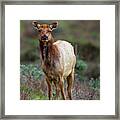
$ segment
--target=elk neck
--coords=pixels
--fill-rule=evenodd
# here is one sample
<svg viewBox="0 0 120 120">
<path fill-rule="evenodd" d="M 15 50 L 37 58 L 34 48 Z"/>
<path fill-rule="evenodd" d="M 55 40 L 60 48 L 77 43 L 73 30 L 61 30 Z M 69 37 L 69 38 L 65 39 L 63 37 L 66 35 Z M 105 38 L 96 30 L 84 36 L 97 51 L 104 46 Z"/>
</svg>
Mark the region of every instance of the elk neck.
<svg viewBox="0 0 120 120">
<path fill-rule="evenodd" d="M 53 37 L 51 37 L 51 39 L 45 44 L 47 45 L 43 44 L 45 43 L 40 40 L 39 39 L 40 44 L 39 42 L 40 46 L 39 44 L 40 48 L 40 51 L 42 59 L 42 61 L 43 61 L 45 65 L 50 67 L 52 63 L 53 65 L 54 63 L 54 62 L 57 58 L 58 60 L 59 54 L 59 53 L 58 49 L 56 45 L 53 45 L 53 44 L 55 41 Z"/>
</svg>

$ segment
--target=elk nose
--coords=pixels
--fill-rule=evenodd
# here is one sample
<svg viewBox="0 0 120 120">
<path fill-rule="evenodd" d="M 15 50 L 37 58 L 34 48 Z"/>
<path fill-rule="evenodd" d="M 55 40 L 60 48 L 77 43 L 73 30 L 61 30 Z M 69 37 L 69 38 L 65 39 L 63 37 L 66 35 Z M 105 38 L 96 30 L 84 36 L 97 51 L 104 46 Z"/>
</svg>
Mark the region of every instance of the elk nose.
<svg viewBox="0 0 120 120">
<path fill-rule="evenodd" d="M 44 40 L 48 40 L 48 36 L 44 35 L 40 37 L 42 38 L 40 39 Z"/>
</svg>

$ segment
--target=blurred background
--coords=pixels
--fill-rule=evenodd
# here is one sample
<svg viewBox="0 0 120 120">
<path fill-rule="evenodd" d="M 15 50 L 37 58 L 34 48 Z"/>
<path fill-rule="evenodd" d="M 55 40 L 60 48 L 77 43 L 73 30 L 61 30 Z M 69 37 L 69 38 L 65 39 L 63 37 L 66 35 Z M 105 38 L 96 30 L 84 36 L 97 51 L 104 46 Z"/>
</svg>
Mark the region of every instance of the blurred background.
<svg viewBox="0 0 120 120">
<path fill-rule="evenodd" d="M 73 91 L 73 99 L 77 100 L 81 99 L 88 100 L 95 100 L 100 99 L 100 21 L 98 20 L 77 20 L 73 21 L 69 20 L 58 20 L 59 23 L 58 28 L 53 31 L 53 35 L 56 40 L 58 39 L 65 40 L 71 43 L 74 47 L 75 52 L 77 59 L 77 61 L 75 69 L 75 81 Z M 39 47 L 38 32 L 37 30 L 33 28 L 31 20 L 21 20 L 20 23 L 20 61 L 21 65 L 20 68 L 21 72 L 20 81 L 21 86 L 20 89 L 20 97 L 22 100 L 43 99 L 48 99 L 47 96 L 47 86 L 44 79 L 44 74 L 40 67 Z M 54 22 L 54 20 L 50 21 L 45 20 L 41 21 L 38 20 L 38 22 L 43 23 L 50 23 Z M 56 93 L 53 93 L 53 97 L 54 95 Z"/>
</svg>

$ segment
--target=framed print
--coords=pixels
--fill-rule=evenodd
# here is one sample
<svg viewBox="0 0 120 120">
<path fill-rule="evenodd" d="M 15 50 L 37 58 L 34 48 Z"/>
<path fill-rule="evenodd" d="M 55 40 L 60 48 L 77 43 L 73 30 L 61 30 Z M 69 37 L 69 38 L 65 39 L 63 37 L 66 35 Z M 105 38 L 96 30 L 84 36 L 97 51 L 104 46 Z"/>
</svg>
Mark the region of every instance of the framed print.
<svg viewBox="0 0 120 120">
<path fill-rule="evenodd" d="M 119 66 L 119 23 L 120 5 L 117 0 L 113 1 L 109 1 L 13 1 L 2 1 L 1 6 L 2 10 L 1 15 L 1 63 L 1 118 L 4 119 L 73 119 L 119 119 Z"/>
</svg>

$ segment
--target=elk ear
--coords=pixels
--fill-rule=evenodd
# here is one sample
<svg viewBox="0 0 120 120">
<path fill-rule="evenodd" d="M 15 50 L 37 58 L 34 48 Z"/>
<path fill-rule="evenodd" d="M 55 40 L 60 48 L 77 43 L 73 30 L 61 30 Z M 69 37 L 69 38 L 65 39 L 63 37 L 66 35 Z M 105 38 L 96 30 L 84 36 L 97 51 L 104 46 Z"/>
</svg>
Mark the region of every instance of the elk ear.
<svg viewBox="0 0 120 120">
<path fill-rule="evenodd" d="M 38 30 L 40 26 L 40 25 L 37 21 L 33 21 L 32 24 L 34 27 L 34 28 Z"/>
<path fill-rule="evenodd" d="M 50 25 L 51 30 L 56 29 L 58 25 L 58 21 L 54 22 L 51 24 Z"/>
</svg>

